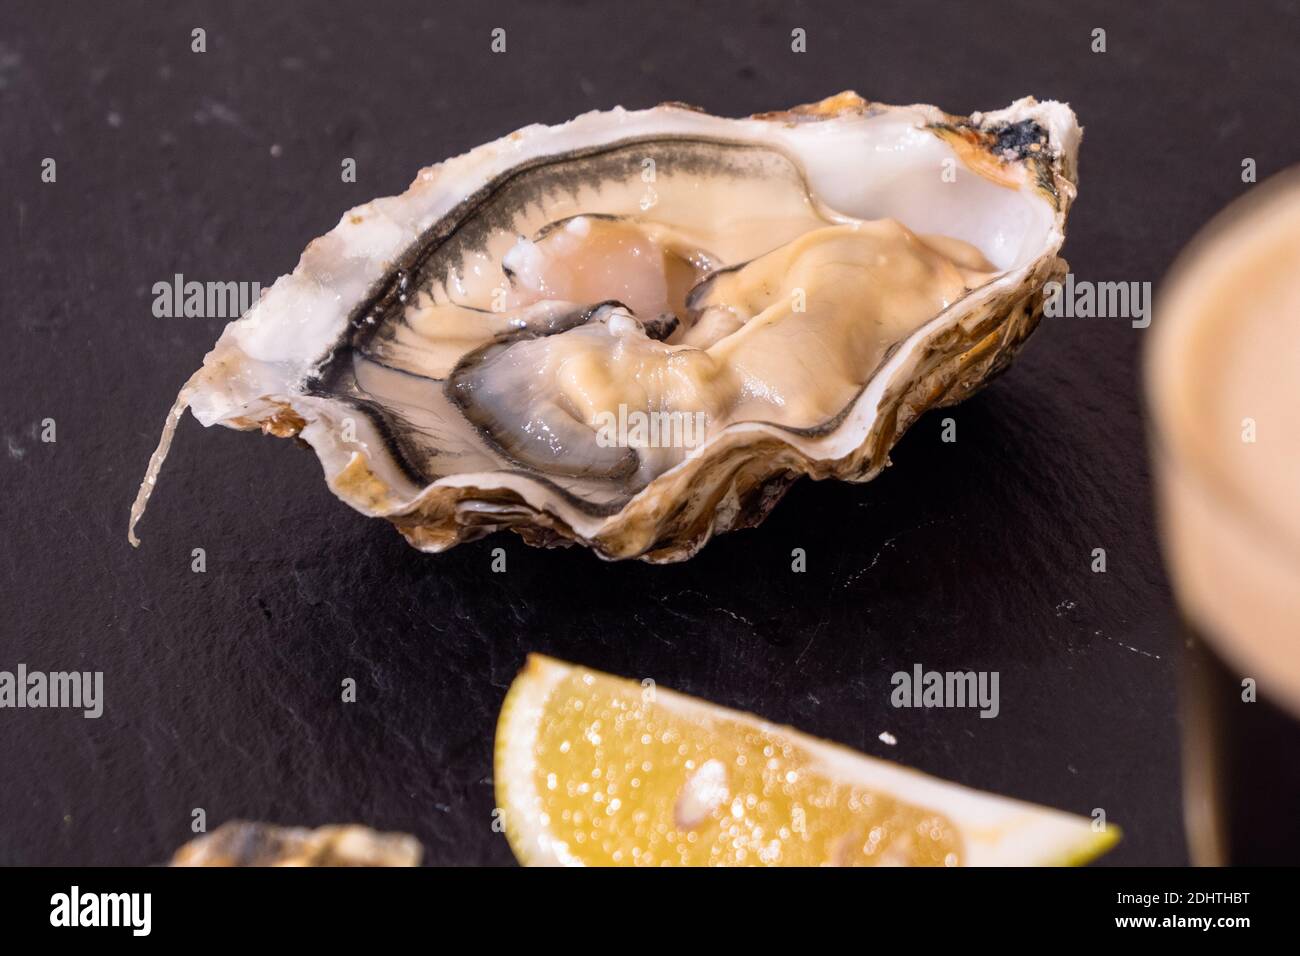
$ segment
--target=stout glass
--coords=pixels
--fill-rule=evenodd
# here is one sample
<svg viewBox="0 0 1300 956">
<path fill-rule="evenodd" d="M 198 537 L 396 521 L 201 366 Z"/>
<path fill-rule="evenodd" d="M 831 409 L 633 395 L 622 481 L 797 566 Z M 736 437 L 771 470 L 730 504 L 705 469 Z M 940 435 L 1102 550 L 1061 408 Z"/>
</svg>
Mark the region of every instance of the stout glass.
<svg viewBox="0 0 1300 956">
<path fill-rule="evenodd" d="M 1213 221 L 1180 258 L 1161 291 L 1146 357 L 1146 382 L 1162 544 L 1187 633 L 1181 665 L 1185 823 L 1193 862 L 1203 864 L 1300 864 L 1300 172 L 1290 172 L 1260 186 Z"/>
</svg>

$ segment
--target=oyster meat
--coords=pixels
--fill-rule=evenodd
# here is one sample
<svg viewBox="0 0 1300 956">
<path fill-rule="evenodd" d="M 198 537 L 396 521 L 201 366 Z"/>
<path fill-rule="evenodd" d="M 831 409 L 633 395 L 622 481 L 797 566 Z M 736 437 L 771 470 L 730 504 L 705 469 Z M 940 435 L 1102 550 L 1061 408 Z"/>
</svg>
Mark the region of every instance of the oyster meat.
<svg viewBox="0 0 1300 956">
<path fill-rule="evenodd" d="M 300 437 L 316 451 L 333 493 L 363 513 L 389 518 L 418 549 L 436 552 L 504 527 L 536 545 L 582 543 L 603 557 L 669 561 L 690 557 L 715 533 L 758 523 L 798 476 L 866 481 L 887 465 L 889 449 L 919 413 L 962 400 L 1005 366 L 1041 316 L 1044 284 L 1066 272 L 1059 252 L 1075 187 L 1079 128 L 1068 106 L 1026 98 L 1003 110 L 957 118 L 930 106 L 890 107 L 844 93 L 812 105 L 743 119 L 721 119 L 681 105 L 590 113 L 556 127 L 532 126 L 421 172 L 407 192 L 354 208 L 222 336 L 177 399 L 132 514 L 132 539 L 178 420 L 187 406 L 201 422 Z"/>
</svg>

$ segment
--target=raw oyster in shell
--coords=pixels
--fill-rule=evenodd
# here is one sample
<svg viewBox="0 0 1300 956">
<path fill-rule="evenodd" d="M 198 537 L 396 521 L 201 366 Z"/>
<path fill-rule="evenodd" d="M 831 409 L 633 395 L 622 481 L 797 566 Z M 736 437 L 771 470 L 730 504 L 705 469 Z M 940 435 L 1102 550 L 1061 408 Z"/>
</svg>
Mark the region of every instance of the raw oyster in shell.
<svg viewBox="0 0 1300 956">
<path fill-rule="evenodd" d="M 809 106 L 743 119 L 721 119 L 681 105 L 590 113 L 556 127 L 532 126 L 421 172 L 407 192 L 354 208 L 239 320 L 231 323 L 178 398 L 131 517 L 135 529 L 181 413 L 188 407 L 201 422 L 300 437 L 315 449 L 333 492 L 362 513 L 388 518 L 420 550 L 439 551 L 498 529 L 513 528 L 533 545 L 584 543 L 604 558 L 688 559 L 715 533 L 758 523 L 798 476 L 866 481 L 887 465 L 889 449 L 919 413 L 963 399 L 1004 368 L 1039 320 L 1044 283 L 1065 274 L 1059 252 L 1074 191 L 1079 128 L 1068 106 L 1026 98 L 1001 111 L 956 118 L 930 106 L 887 107 L 844 93 Z"/>
</svg>

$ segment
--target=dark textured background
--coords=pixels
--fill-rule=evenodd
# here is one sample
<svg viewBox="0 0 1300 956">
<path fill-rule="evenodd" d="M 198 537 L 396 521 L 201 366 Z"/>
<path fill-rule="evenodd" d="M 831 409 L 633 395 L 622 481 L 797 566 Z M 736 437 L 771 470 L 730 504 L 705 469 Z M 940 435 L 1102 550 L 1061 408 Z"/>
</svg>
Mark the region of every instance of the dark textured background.
<svg viewBox="0 0 1300 956">
<path fill-rule="evenodd" d="M 779 108 L 850 88 L 884 102 L 934 102 L 955 113 L 1000 107 L 1024 93 L 1069 100 L 1087 128 L 1066 254 L 1080 279 L 1156 281 L 1199 224 L 1241 191 L 1240 161 L 1254 156 L 1262 177 L 1299 158 L 1296 3 L 1059 5 L 1039 3 L 644 4 L 281 4 L 4 3 L 0 8 L 0 300 L 1 668 L 103 669 L 108 703 L 99 721 L 57 711 L 0 711 L 0 863 L 150 863 L 188 838 L 191 808 L 205 807 L 211 826 L 234 816 L 304 824 L 351 821 L 418 834 L 432 863 L 509 862 L 507 845 L 491 830 L 493 725 L 503 692 L 533 649 L 710 698 L 960 782 L 1084 813 L 1101 806 L 1127 833 L 1108 863 L 1182 863 L 1171 610 L 1153 532 L 1137 375 L 1143 334 L 1122 320 L 1048 320 L 1008 375 L 956 412 L 959 442 L 940 443 L 938 415 L 924 418 L 894 452 L 895 467 L 869 486 L 801 482 L 761 529 L 724 536 L 683 566 L 605 565 L 581 550 L 540 552 L 502 535 L 434 557 L 413 552 L 387 524 L 358 516 L 327 492 L 314 456 L 282 441 L 183 423 L 135 552 L 125 540 L 128 509 L 172 396 L 218 336 L 223 321 L 153 317 L 151 285 L 170 278 L 273 281 L 351 205 L 403 190 L 419 168 L 531 122 L 558 122 L 587 109 L 684 99 L 727 115 Z M 1001 671 L 1001 718 L 889 708 L 889 673 L 916 664 Z M 492 548 L 508 549 L 509 573 L 488 574 Z M 508 53 L 488 52 L 493 26 L 508 29 Z M 340 704 L 340 680 L 357 679 L 360 702 Z M 808 54 L 788 50 L 793 26 L 808 30 Z M 342 157 L 358 159 L 358 183 L 340 183 Z M 808 550 L 808 573 L 790 573 L 791 548 Z M 190 53 L 192 27 L 208 30 L 208 53 Z M 44 156 L 58 160 L 57 184 L 38 181 Z M 1109 573 L 1090 573 L 1092 548 L 1107 549 Z M 58 443 L 40 443 L 38 421 L 56 419 Z M 1108 30 L 1108 53 L 1089 52 L 1092 28 Z M 190 572 L 193 547 L 207 549 L 207 574 Z"/>
</svg>

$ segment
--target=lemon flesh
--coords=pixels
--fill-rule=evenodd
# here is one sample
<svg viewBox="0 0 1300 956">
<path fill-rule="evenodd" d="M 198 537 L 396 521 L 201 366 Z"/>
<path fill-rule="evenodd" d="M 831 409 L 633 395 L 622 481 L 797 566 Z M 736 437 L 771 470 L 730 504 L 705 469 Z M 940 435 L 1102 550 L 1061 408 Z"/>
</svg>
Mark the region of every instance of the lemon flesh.
<svg viewBox="0 0 1300 956">
<path fill-rule="evenodd" d="M 1095 828 L 1090 820 L 950 784 L 703 701 L 533 655 L 507 695 L 497 728 L 495 771 L 497 799 L 514 854 L 525 864 L 610 865 L 901 865 L 910 866 L 1082 864 L 1118 840 L 1115 826 Z"/>
</svg>

